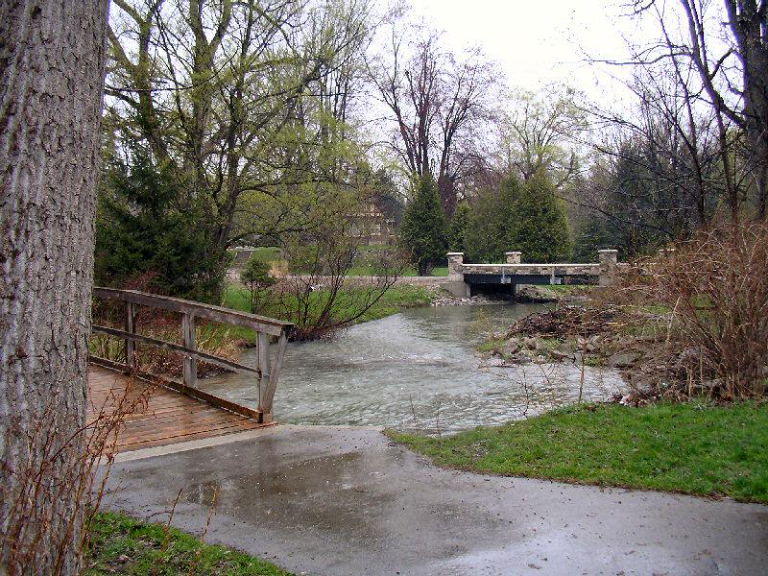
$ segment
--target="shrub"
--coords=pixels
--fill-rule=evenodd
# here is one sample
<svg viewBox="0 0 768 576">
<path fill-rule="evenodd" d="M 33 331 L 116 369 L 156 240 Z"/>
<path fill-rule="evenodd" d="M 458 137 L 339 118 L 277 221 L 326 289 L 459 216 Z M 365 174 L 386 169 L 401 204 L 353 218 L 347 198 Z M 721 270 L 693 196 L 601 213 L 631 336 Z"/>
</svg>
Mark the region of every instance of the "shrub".
<svg viewBox="0 0 768 576">
<path fill-rule="evenodd" d="M 465 239 L 469 260 L 477 262 L 503 262 L 505 251 L 516 250 L 523 252 L 523 259 L 528 262 L 547 262 L 560 261 L 570 256 L 570 240 L 567 216 L 561 200 L 556 197 L 554 187 L 544 174 L 536 174 L 522 185 L 514 175 L 506 178 L 498 189 L 484 192 L 476 201 L 470 224 L 465 231 Z"/>
<path fill-rule="evenodd" d="M 768 361 L 768 222 L 754 222 L 735 227 L 729 222 L 719 224 L 695 234 L 690 241 L 679 243 L 675 250 L 651 265 L 649 279 L 652 299 L 672 309 L 675 330 L 683 345 L 699 354 L 700 370 L 715 375 L 720 381 L 713 384 L 712 394 L 731 399 L 764 394 Z"/>
<path fill-rule="evenodd" d="M 271 264 L 263 260 L 261 256 L 253 254 L 246 264 L 240 275 L 241 282 L 243 283 L 248 291 L 249 302 L 251 312 L 254 313 L 262 309 L 266 298 L 265 290 L 276 282 L 270 274 Z"/>
<path fill-rule="evenodd" d="M 519 198 L 521 185 L 518 179 L 513 175 L 504 180 L 498 188 L 481 192 L 474 205 L 472 214 L 464 236 L 466 253 L 469 261 L 476 262 L 503 262 L 505 252 L 511 249 L 514 220 L 514 208 Z"/>
</svg>

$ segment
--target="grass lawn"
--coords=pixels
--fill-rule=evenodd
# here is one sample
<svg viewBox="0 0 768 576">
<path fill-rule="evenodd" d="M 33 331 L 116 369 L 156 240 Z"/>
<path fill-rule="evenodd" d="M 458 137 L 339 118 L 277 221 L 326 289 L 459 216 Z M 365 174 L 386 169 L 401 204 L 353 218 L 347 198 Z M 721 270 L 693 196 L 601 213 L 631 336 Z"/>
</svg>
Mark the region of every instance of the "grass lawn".
<svg viewBox="0 0 768 576">
<path fill-rule="evenodd" d="M 432 297 L 431 291 L 423 286 L 397 285 L 391 287 L 381 298 L 378 302 L 354 322 L 358 323 L 383 318 L 396 313 L 403 308 L 426 306 L 430 304 Z M 235 285 L 228 285 L 225 290 L 222 306 L 244 311 L 249 311 L 247 294 L 243 288 Z M 352 315 L 359 300 L 354 292 L 341 293 L 337 301 L 337 316 L 343 318 Z M 244 328 L 232 327 L 231 334 L 250 342 L 255 339 L 252 330 Z M 288 320 L 278 308 L 268 308 L 258 312 L 260 315 Z M 324 291 L 312 292 L 310 297 L 319 309 L 324 298 L 328 297 L 328 293 Z"/>
<path fill-rule="evenodd" d="M 252 256 L 250 256 L 265 262 L 280 262 L 282 259 L 281 250 L 277 247 L 260 247 L 253 249 Z"/>
<path fill-rule="evenodd" d="M 100 511 L 91 526 L 91 547 L 86 557 L 85 576 L 120 575 L 145 576 L 290 576 L 290 574 L 265 561 L 225 547 L 205 544 L 193 537 L 174 528 L 156 524 L 143 523 L 121 514 Z"/>
<path fill-rule="evenodd" d="M 716 407 L 703 403 L 691 402 L 682 404 L 657 404 L 641 408 L 630 408 L 614 404 L 588 405 L 567 408 L 499 427 L 478 429 L 442 438 L 387 432 L 392 438 L 431 458 L 436 464 L 484 473 L 541 478 L 570 482 L 678 492 L 706 496 L 729 496 L 738 500 L 768 503 L 768 404 L 740 403 L 724 407 Z"/>
</svg>

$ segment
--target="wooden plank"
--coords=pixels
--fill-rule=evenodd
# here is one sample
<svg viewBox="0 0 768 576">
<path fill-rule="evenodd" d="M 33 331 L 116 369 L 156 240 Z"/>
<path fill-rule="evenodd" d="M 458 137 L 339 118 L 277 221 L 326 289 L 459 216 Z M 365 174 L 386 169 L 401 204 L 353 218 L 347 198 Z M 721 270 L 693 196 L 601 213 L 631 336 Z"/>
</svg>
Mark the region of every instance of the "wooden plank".
<svg viewBox="0 0 768 576">
<path fill-rule="evenodd" d="M 246 327 L 275 336 L 280 336 L 284 331 L 288 331 L 293 327 L 292 323 L 238 311 L 219 306 L 209 305 L 171 297 L 149 294 L 131 290 L 123 290 L 100 287 L 94 287 L 93 294 L 97 297 L 108 299 L 113 299 L 183 313 L 194 313 L 197 317 L 224 323 L 233 324 Z"/>
<path fill-rule="evenodd" d="M 182 383 L 163 376 L 138 372 L 135 376 L 141 379 L 180 393 L 215 406 L 250 418 L 261 419 L 261 411 L 237 404 L 195 388 L 187 387 Z M 89 356 L 89 361 L 110 368 L 120 365 L 105 359 L 94 356 Z"/>
<path fill-rule="evenodd" d="M 217 436 L 222 436 L 261 428 L 269 425 L 254 423 L 239 427 L 235 427 L 228 429 L 220 430 L 214 435 L 207 433 L 200 433 L 161 439 L 156 440 L 131 443 L 119 443 L 120 451 L 129 451 L 149 448 L 185 442 Z"/>
<path fill-rule="evenodd" d="M 188 441 L 194 439 L 213 437 L 248 430 L 257 429 L 266 425 L 252 418 L 245 417 L 173 391 L 173 390 L 152 384 L 133 377 L 126 377 L 116 373 L 111 373 L 104 369 L 94 367 L 89 370 L 89 389 L 108 387 L 109 395 L 120 398 L 120 386 L 124 390 L 137 386 L 137 381 L 152 390 L 148 406 L 140 412 L 127 415 L 122 423 L 122 428 L 117 436 L 117 449 L 123 451 Z M 100 409 L 89 401 L 88 422 L 93 422 L 98 416 Z"/>
<path fill-rule="evenodd" d="M 214 422 L 210 422 L 193 427 L 170 427 L 165 429 L 145 430 L 139 430 L 134 433 L 128 428 L 121 432 L 125 435 L 125 443 L 136 443 L 161 439 L 168 439 L 191 435 L 192 434 L 201 434 L 206 433 L 210 434 L 219 431 L 241 427 L 239 422 L 228 420 L 221 420 Z"/>
</svg>

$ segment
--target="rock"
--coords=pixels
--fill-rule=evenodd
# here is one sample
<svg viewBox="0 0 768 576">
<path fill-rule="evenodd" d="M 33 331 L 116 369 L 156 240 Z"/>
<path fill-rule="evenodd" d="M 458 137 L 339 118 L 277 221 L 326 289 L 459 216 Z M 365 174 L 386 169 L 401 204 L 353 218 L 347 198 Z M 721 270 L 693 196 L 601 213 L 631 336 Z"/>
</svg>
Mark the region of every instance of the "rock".
<svg viewBox="0 0 768 576">
<path fill-rule="evenodd" d="M 535 362 L 538 364 L 542 364 L 547 362 L 547 358 L 542 355 L 537 355 L 535 359 Z"/>
<path fill-rule="evenodd" d="M 510 354 L 515 354 L 520 351 L 520 342 L 516 339 L 513 338 L 508 341 L 506 347 L 506 351 Z"/>
<path fill-rule="evenodd" d="M 503 367 L 506 365 L 504 358 L 493 357 L 495 358 L 490 358 L 484 361 L 482 365 L 484 367 L 490 368 Z"/>
<path fill-rule="evenodd" d="M 563 361 L 567 359 L 571 359 L 571 355 L 569 353 L 565 352 L 555 349 L 550 352 L 550 357 L 557 361 Z"/>
<path fill-rule="evenodd" d="M 615 354 L 608 359 L 608 366 L 615 368 L 624 368 L 632 366 L 638 359 L 639 355 L 635 353 L 628 352 L 624 352 Z"/>
<path fill-rule="evenodd" d="M 524 343 L 524 345 L 527 349 L 532 350 L 536 350 L 538 345 L 539 345 L 538 340 L 535 338 L 525 338 Z"/>
</svg>

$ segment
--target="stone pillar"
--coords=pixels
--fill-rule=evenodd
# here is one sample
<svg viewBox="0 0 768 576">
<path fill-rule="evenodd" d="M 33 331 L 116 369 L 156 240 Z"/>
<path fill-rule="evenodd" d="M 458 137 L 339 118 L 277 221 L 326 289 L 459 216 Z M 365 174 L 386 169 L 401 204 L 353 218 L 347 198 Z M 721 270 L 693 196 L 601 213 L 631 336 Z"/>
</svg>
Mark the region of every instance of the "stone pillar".
<svg viewBox="0 0 768 576">
<path fill-rule="evenodd" d="M 612 249 L 598 250 L 599 258 L 599 282 L 600 286 L 608 286 L 614 283 L 618 265 L 618 250 Z"/>
<path fill-rule="evenodd" d="M 458 252 L 447 252 L 448 266 L 448 281 L 445 288 L 457 297 L 466 297 L 471 296 L 471 287 L 465 283 L 463 271 L 464 253 Z"/>
<path fill-rule="evenodd" d="M 520 264 L 521 262 L 522 252 L 518 251 L 505 252 L 506 260 L 506 264 Z"/>
<path fill-rule="evenodd" d="M 664 258 L 673 256 L 675 252 L 675 248 L 661 248 L 658 253 L 659 257 Z"/>
<path fill-rule="evenodd" d="M 464 253 L 460 252 L 447 252 L 448 266 L 448 277 L 450 281 L 463 281 L 464 280 L 462 267 L 464 258 Z"/>
</svg>

